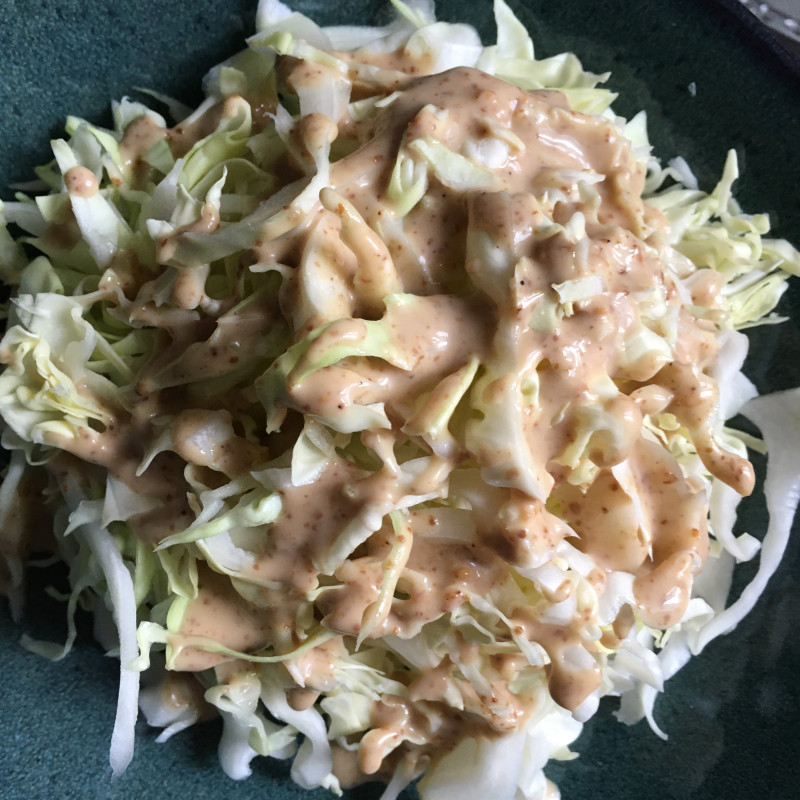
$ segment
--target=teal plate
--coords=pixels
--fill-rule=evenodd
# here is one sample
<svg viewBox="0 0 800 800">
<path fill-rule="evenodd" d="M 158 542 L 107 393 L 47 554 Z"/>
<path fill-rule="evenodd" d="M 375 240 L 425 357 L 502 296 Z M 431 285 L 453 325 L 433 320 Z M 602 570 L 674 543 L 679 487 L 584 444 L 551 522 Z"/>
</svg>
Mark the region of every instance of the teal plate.
<svg viewBox="0 0 800 800">
<path fill-rule="evenodd" d="M 642 107 L 648 111 L 651 136 L 660 157 L 685 156 L 707 190 L 720 174 L 727 148 L 736 146 L 744 172 L 736 193 L 747 211 L 769 211 L 778 234 L 800 243 L 800 68 L 795 60 L 755 27 L 736 2 L 606 0 L 596 5 L 574 0 L 510 2 L 532 32 L 539 56 L 573 49 L 593 72 L 613 71 L 609 86 L 622 94 L 615 107 L 627 117 Z M 800 619 L 800 534 L 798 530 L 781 566 L 754 612 L 733 634 L 717 641 L 670 681 L 655 714 L 670 740 L 663 742 L 642 723 L 629 728 L 613 720 L 613 702 L 603 706 L 576 744 L 582 758 L 547 769 L 567 800 L 589 800 L 788 798 L 800 796 L 800 637 L 794 627 Z M 220 727 L 213 722 L 184 732 L 163 745 L 155 743 L 156 732 L 139 722 L 135 760 L 123 776 L 112 781 L 106 759 L 115 706 L 117 666 L 92 641 L 90 625 L 83 619 L 76 649 L 55 665 L 20 648 L 20 631 L 42 638 L 63 638 L 63 606 L 43 596 L 43 586 L 65 582 L 60 570 L 38 571 L 33 576 L 30 605 L 20 627 L 11 622 L 6 604 L 0 605 L 0 795 L 7 800 L 171 799 L 280 800 L 330 798 L 326 792 L 305 793 L 290 782 L 286 763 L 257 759 L 251 779 L 235 784 L 220 771 L 215 752 Z M 253 27 L 255 0 L 57 0 L 0 0 L 3 41 L 0 61 L 0 186 L 30 178 L 33 166 L 48 159 L 47 139 L 59 134 L 64 117 L 70 112 L 98 122 L 108 121 L 108 101 L 144 85 L 195 103 L 199 98 L 199 78 L 209 66 L 234 52 Z M 749 371 L 764 392 L 800 384 L 800 287 L 795 283 L 783 300 L 783 310 L 793 321 L 754 333 Z M 383 22 L 387 12 L 382 1 L 294 0 L 294 6 L 323 22 Z M 493 37 L 490 0 L 438 2 L 440 18 L 473 22 L 488 42 Z M 742 527 L 758 535 L 764 530 L 764 509 L 756 502 L 747 506 Z M 370 784 L 347 794 L 350 800 L 375 800 L 381 791 Z M 742 568 L 739 585 L 755 572 L 752 564 Z"/>
</svg>

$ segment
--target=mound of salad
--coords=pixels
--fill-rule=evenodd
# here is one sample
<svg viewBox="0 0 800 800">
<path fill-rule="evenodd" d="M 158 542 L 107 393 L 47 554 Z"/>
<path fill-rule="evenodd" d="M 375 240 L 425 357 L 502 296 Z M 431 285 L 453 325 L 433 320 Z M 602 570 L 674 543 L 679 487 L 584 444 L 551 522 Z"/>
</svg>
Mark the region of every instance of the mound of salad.
<svg viewBox="0 0 800 800">
<path fill-rule="evenodd" d="M 247 48 L 206 75 L 206 99 L 194 112 L 160 95 L 176 122 L 127 97 L 113 105 L 113 131 L 73 116 L 38 175 L 43 191 L 2 204 L 0 249 L 3 277 L 15 287 L 0 348 L 0 415 L 10 460 L 0 492 L 2 587 L 19 613 L 27 558 L 50 549 L 69 565 L 68 638 L 64 646 L 23 638 L 29 649 L 60 659 L 73 645 L 78 604 L 93 607 L 101 642 L 120 656 L 120 688 L 109 761 L 118 774 L 132 759 L 138 708 L 165 738 L 212 715 L 222 716 L 221 765 L 232 778 L 245 778 L 256 755 L 292 759 L 291 777 L 302 786 L 341 790 L 367 780 L 383 780 L 390 800 L 415 778 L 423 800 L 463 797 L 541 798 L 558 796 L 542 770 L 550 758 L 562 759 L 603 696 L 618 696 L 621 721 L 649 718 L 666 679 L 751 609 L 784 550 L 800 488 L 798 393 L 760 398 L 740 370 L 748 345 L 742 328 L 769 321 L 790 275 L 800 273 L 800 254 L 787 242 L 768 238 L 768 218 L 741 212 L 731 193 L 738 165 L 731 151 L 718 186 L 706 194 L 680 157 L 664 167 L 650 152 L 643 113 L 626 122 L 611 111 L 614 95 L 570 53 L 536 60 L 530 36 L 503 0 L 494 0 L 498 43 L 484 47 L 471 26 L 436 22 L 430 0 L 392 0 L 397 18 L 385 28 L 321 27 L 276 0 L 262 0 Z M 724 424 L 740 410 L 761 428 L 771 457 L 766 489 L 771 518 L 764 540 L 734 532 L 735 504 L 755 486 L 746 447 L 763 443 Z M 760 551 L 754 582 L 726 608 L 734 565 Z"/>
</svg>

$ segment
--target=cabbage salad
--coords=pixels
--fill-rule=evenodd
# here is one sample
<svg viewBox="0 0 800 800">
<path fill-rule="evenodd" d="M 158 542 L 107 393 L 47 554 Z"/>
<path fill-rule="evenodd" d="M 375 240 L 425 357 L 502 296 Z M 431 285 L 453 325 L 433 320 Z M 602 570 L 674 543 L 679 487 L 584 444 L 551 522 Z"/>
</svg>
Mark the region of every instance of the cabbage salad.
<svg viewBox="0 0 800 800">
<path fill-rule="evenodd" d="M 0 348 L 2 443 L 11 455 L 0 494 L 1 583 L 18 615 L 28 557 L 50 549 L 69 566 L 68 637 L 63 646 L 24 638 L 27 648 L 58 660 L 72 648 L 77 606 L 93 608 L 100 642 L 120 657 L 120 683 L 109 761 L 117 774 L 131 761 L 139 708 L 165 739 L 205 718 L 221 716 L 220 765 L 232 779 L 246 778 L 257 755 L 292 760 L 291 776 L 301 787 L 341 790 L 368 780 L 382 780 L 390 800 L 415 778 L 423 800 L 459 797 L 541 798 L 558 796 L 543 772 L 549 759 L 571 759 L 570 746 L 605 695 L 617 697 L 622 722 L 648 719 L 668 677 L 751 609 L 782 555 L 800 491 L 798 393 L 759 398 L 741 371 L 749 326 L 781 321 L 773 312 L 790 275 L 800 273 L 800 254 L 787 242 L 769 238 L 767 217 L 743 213 L 731 195 L 738 165 L 731 151 L 718 186 L 706 194 L 681 158 L 662 166 L 651 153 L 643 113 L 627 121 L 612 112 L 613 94 L 570 53 L 537 60 L 530 36 L 503 0 L 494 0 L 498 42 L 485 47 L 469 25 L 436 22 L 431 0 L 392 0 L 396 19 L 384 28 L 320 26 L 276 0 L 261 0 L 247 48 L 205 76 L 206 100 L 194 111 L 155 93 L 174 121 L 127 97 L 113 104 L 113 131 L 71 116 L 35 191 L 1 205 L 0 265 L 14 291 Z M 771 518 L 764 540 L 734 530 L 735 505 L 755 484 L 746 446 L 770 449 L 766 492 Z M 728 606 L 733 566 L 761 554 L 755 581 Z M 724 425 L 739 410 L 761 428 L 763 442 Z"/>
</svg>

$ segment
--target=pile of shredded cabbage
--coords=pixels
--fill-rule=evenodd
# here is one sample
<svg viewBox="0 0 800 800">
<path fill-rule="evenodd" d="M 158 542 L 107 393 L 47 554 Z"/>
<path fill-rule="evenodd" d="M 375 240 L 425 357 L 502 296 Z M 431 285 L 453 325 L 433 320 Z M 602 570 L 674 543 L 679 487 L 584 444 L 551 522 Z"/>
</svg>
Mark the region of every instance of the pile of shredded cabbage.
<svg viewBox="0 0 800 800">
<path fill-rule="evenodd" d="M 0 492 L 0 519 L 3 587 L 19 615 L 26 558 L 51 542 L 29 535 L 43 491 L 53 523 L 53 546 L 70 569 L 69 636 L 64 646 L 24 639 L 27 648 L 56 659 L 67 655 L 75 639 L 74 615 L 79 603 L 94 608 L 102 642 L 120 658 L 120 691 L 109 759 L 115 773 L 123 772 L 133 756 L 137 708 L 168 738 L 215 709 L 225 722 L 219 760 L 231 778 L 246 778 L 255 755 L 293 758 L 292 778 L 303 787 L 323 786 L 340 793 L 331 746 L 353 753 L 370 728 L 373 703 L 383 697 L 405 697 L 415 674 L 456 657 L 452 632 L 487 654 L 515 651 L 531 663 L 510 691 L 539 692 L 536 710 L 503 735 L 460 740 L 445 753 L 387 761 L 385 800 L 391 800 L 428 765 L 418 790 L 425 800 L 460 797 L 539 798 L 555 796 L 543 770 L 549 758 L 563 759 L 602 695 L 620 697 L 618 717 L 626 723 L 648 718 L 665 681 L 715 637 L 732 629 L 753 606 L 783 554 L 800 491 L 800 397 L 797 391 L 761 398 L 740 371 L 748 345 L 743 328 L 781 320 L 772 313 L 791 275 L 800 274 L 800 255 L 789 243 L 769 238 L 766 216 L 743 214 L 731 195 L 738 168 L 732 151 L 718 185 L 707 195 L 680 157 L 664 167 L 650 154 L 644 113 L 627 122 L 611 112 L 612 94 L 569 53 L 537 61 L 527 32 L 502 0 L 494 0 L 498 43 L 485 48 L 469 26 L 436 22 L 431 0 L 392 0 L 397 19 L 385 28 L 322 28 L 275 0 L 261 0 L 247 50 L 209 72 L 204 86 L 208 99 L 193 112 L 162 96 L 176 122 L 189 129 L 222 102 L 225 112 L 180 156 L 156 135 L 135 164 L 120 147 L 124 133 L 137 119 L 162 130 L 168 124 L 157 112 L 127 98 L 113 105 L 114 130 L 105 130 L 77 117 L 68 118 L 66 139 L 53 141 L 54 161 L 37 171 L 44 192 L 0 205 L 0 268 L 15 291 L 0 352 L 0 412 L 10 461 Z M 348 358 L 396 358 L 379 316 L 386 296 L 387 317 L 411 296 L 380 291 L 363 341 L 329 340 L 337 297 L 326 289 L 325 253 L 306 240 L 301 280 L 277 259 L 267 268 L 246 257 L 266 239 L 288 235 L 317 207 L 334 162 L 347 153 L 347 143 L 334 139 L 305 154 L 306 178 L 286 183 L 286 163 L 297 158 L 299 119 L 367 119 L 392 101 L 390 68 L 342 61 L 342 53 L 364 47 L 384 53 L 400 49 L 436 72 L 459 66 L 476 67 L 526 90 L 559 89 L 575 110 L 607 118 L 629 139 L 646 171 L 644 198 L 668 220 L 667 243 L 678 259 L 722 275 L 722 313 L 715 318 L 721 351 L 714 377 L 720 388 L 717 437 L 734 454 L 765 446 L 770 455 L 766 492 L 771 521 L 763 540 L 734 532 L 736 492 L 707 473 L 689 434 L 674 417 L 650 421 L 652 432 L 709 499 L 710 553 L 681 621 L 661 631 L 638 618 L 615 649 L 594 648 L 602 684 L 574 714 L 553 702 L 537 677 L 548 664 L 546 654 L 514 629 L 501 607 L 504 590 L 473 598 L 405 638 L 378 635 L 404 568 L 403 530 L 412 509 L 431 509 L 447 527 L 449 494 L 401 492 L 383 507 L 363 510 L 316 566 L 324 580 L 310 588 L 290 640 L 249 651 L 181 630 L 205 569 L 226 576 L 243 599 L 253 603 L 264 588 L 252 571 L 260 541 L 281 516 L 280 488 L 312 485 L 333 458 L 396 471 L 398 484 L 410 486 L 458 437 L 472 436 L 473 448 L 522 448 L 503 406 L 484 403 L 471 387 L 486 377 L 473 362 L 452 375 L 448 390 L 430 397 L 405 429 L 416 450 L 396 457 L 368 434 L 393 427 L 381 404 L 353 405 L 328 417 L 308 414 L 276 445 L 286 413 L 288 384 Z M 181 409 L 153 418 L 135 476 L 165 462 L 186 481 L 191 519 L 154 542 L 133 534 L 129 524 L 174 502 L 119 475 L 93 450 L 145 393 L 175 390 L 210 413 L 192 427 L 193 461 L 173 435 Z M 287 702 L 288 685 L 303 686 L 302 657 L 339 635 L 321 622 L 313 604 L 335 584 L 347 559 L 367 538 L 386 527 L 395 538 L 361 631 L 335 650 L 329 682 L 306 708 Z M 398 156 L 388 193 L 400 221 L 437 181 L 465 192 L 482 187 L 487 171 L 475 160 L 422 140 Z M 585 577 L 594 565 L 563 539 L 543 570 L 519 570 L 515 578 L 518 597 L 546 595 L 548 581 L 566 579 L 590 593 Z M 343 79 L 278 94 L 277 55 L 340 70 Z M 202 692 L 180 703 L 165 693 L 164 667 L 178 669 L 187 648 L 213 656 L 195 675 Z M 598 639 L 632 597 L 629 582 L 607 583 L 594 636 Z M 255 468 L 236 471 L 219 448 L 235 438 L 265 457 Z M 761 553 L 756 579 L 726 608 L 734 566 Z M 763 443 L 721 425 L 740 410 L 762 430 Z M 489 423 L 464 429 L 453 421 L 469 402 Z M 464 661 L 458 679 L 483 697 L 482 674 Z M 564 288 L 560 313 L 585 300 Z M 353 81 L 379 88 L 351 97 Z M 483 490 L 476 483 L 467 493 L 477 509 Z M 487 269 L 482 289 L 492 295 L 494 274 Z M 463 708 L 463 696 L 451 685 L 450 702 Z M 644 338 L 641 347 L 664 347 L 662 338 Z M 503 484 L 487 467 L 486 486 Z M 402 739 L 380 751 L 388 758 Z M 25 232 L 15 240 L 9 223 Z"/>
</svg>

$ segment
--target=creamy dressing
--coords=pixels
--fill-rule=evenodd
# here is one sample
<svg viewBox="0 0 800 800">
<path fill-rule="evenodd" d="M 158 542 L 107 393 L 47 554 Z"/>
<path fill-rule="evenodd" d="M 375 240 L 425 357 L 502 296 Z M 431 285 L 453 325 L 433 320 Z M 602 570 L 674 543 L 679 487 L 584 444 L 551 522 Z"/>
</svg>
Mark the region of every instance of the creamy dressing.
<svg viewBox="0 0 800 800">
<path fill-rule="evenodd" d="M 487 330 L 483 309 L 470 298 L 436 295 L 423 298 L 412 306 L 392 308 L 388 313 L 391 346 L 406 354 L 411 363 L 407 369 L 397 368 L 382 362 L 351 358 L 320 370 L 291 390 L 289 399 L 297 409 L 307 413 L 332 416 L 354 404 L 385 403 L 388 411 L 405 420 L 409 417 L 415 399 L 468 362 L 471 357 L 486 352 Z M 328 333 L 337 338 L 357 333 L 345 334 L 341 325 L 314 341 L 320 350 L 326 346 Z"/>
<path fill-rule="evenodd" d="M 403 241 L 394 241 L 380 221 L 386 210 L 384 187 L 388 184 L 398 146 L 417 137 L 434 133 L 452 150 L 458 152 L 467 141 L 488 136 L 487 119 L 495 119 L 512 134 L 528 144 L 523 150 L 510 154 L 506 166 L 499 171 L 502 189 L 512 194 L 537 192 L 537 182 L 550 183 L 553 173 L 562 170 L 585 170 L 609 177 L 600 184 L 603 213 L 598 225 L 624 224 L 639 233 L 644 227 L 640 194 L 644 176 L 641 168 L 632 160 L 627 143 L 611 122 L 588 117 L 569 110 L 562 95 L 552 92 L 527 93 L 474 69 L 460 68 L 407 84 L 401 96 L 375 119 L 372 131 L 362 133 L 366 140 L 361 148 L 332 166 L 332 184 L 357 207 L 364 219 L 388 239 L 389 249 L 406 291 L 427 293 L 461 273 L 464 259 L 463 232 L 467 223 L 463 195 L 445 191 L 414 209 L 405 220 Z M 446 113 L 442 122 L 429 111 L 431 106 Z"/>
<path fill-rule="evenodd" d="M 64 175 L 64 181 L 65 187 L 70 195 L 85 198 L 91 197 L 96 194 L 99 189 L 99 184 L 96 176 L 92 171 L 82 166 L 76 166 L 67 170 Z"/>
<path fill-rule="evenodd" d="M 126 129 L 119 146 L 120 154 L 124 165 L 129 168 L 140 178 L 146 176 L 148 166 L 145 159 L 149 150 L 162 139 L 166 139 L 171 151 L 176 158 L 184 156 L 191 150 L 192 146 L 216 130 L 224 113 L 224 103 L 217 103 L 191 121 L 182 123 L 172 128 L 162 128 L 148 115 L 142 115 L 131 122 Z"/>
<path fill-rule="evenodd" d="M 269 642 L 270 623 L 261 609 L 248 603 L 235 592 L 230 590 L 230 582 L 226 577 L 202 566 L 199 570 L 199 589 L 197 597 L 191 601 L 183 616 L 180 633 L 185 637 L 202 636 L 219 643 L 230 649 L 241 651 L 257 651 Z M 191 646 L 180 649 L 175 659 L 175 669 L 190 672 L 205 670 L 229 659 L 227 655 L 201 650 Z"/>
</svg>

